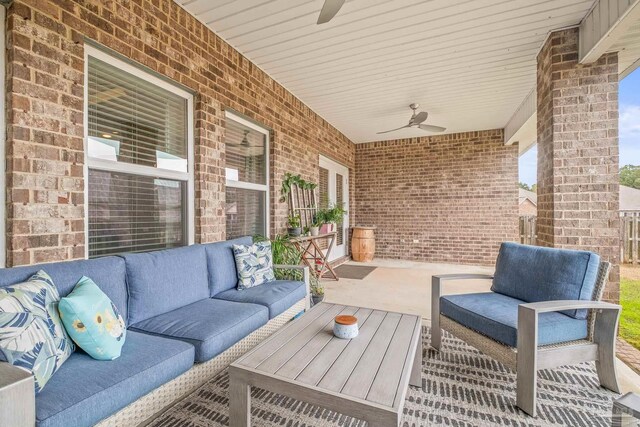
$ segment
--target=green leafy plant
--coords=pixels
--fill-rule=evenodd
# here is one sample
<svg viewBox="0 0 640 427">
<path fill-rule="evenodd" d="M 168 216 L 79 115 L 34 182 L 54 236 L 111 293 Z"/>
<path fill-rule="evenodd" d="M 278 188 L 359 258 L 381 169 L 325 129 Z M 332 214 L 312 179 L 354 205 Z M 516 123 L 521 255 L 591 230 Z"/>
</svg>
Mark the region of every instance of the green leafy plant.
<svg viewBox="0 0 640 427">
<path fill-rule="evenodd" d="M 299 228 L 301 225 L 301 219 L 300 214 L 296 214 L 294 215 L 290 215 L 288 218 L 288 224 L 290 228 Z"/>
<path fill-rule="evenodd" d="M 286 202 L 287 198 L 291 191 L 292 186 L 295 185 L 302 189 L 308 189 L 313 190 L 317 188 L 317 184 L 312 182 L 307 181 L 302 178 L 301 175 L 294 175 L 288 172 L 284 176 L 281 187 L 281 195 L 280 202 Z"/>
<path fill-rule="evenodd" d="M 265 241 L 271 241 L 272 259 L 274 265 L 299 265 L 302 260 L 302 253 L 291 243 L 289 235 L 277 235 L 270 239 L 260 235 L 255 235 L 254 242 Z M 298 270 L 276 269 L 275 272 L 276 278 L 280 280 L 302 280 L 303 276 L 302 271 Z M 311 273 L 309 278 L 311 294 L 319 296 L 324 294 L 324 288 L 317 277 Z"/>
<path fill-rule="evenodd" d="M 316 214 L 316 221 L 320 224 L 337 223 L 341 223 L 345 214 L 347 213 L 342 204 L 337 204 L 333 206 L 326 209 L 320 209 Z"/>
</svg>

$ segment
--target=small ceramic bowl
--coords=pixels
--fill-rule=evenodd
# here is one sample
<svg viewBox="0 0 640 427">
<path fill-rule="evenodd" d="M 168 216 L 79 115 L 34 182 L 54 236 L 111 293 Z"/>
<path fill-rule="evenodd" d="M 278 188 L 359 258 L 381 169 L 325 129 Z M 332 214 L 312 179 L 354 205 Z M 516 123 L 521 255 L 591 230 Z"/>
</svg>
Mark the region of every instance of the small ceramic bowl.
<svg viewBox="0 0 640 427">
<path fill-rule="evenodd" d="M 357 318 L 353 316 L 347 315 L 340 315 L 336 316 L 333 330 L 334 335 L 339 338 L 344 339 L 351 339 L 357 337 L 358 333 L 358 329 Z"/>
</svg>

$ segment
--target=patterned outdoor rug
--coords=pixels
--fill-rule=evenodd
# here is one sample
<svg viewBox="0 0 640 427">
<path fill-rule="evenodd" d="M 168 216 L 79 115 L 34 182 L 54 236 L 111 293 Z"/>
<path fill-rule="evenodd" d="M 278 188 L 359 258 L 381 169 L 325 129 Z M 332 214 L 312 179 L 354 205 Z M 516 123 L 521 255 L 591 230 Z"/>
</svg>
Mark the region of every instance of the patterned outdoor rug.
<svg viewBox="0 0 640 427">
<path fill-rule="evenodd" d="M 590 363 L 540 372 L 538 376 L 538 417 L 534 420 L 515 407 L 515 375 L 498 363 L 457 339 L 447 335 L 444 340 L 442 353 L 438 353 L 428 347 L 429 331 L 425 326 L 423 330 L 424 342 L 424 361 L 421 390 L 409 387 L 401 425 L 407 427 L 442 425 L 455 427 L 480 426 L 610 426 L 610 412 L 615 394 L 599 387 L 594 365 Z M 308 426 L 331 427 L 365 427 L 366 423 L 328 410 L 256 388 L 252 389 L 252 425 L 298 427 Z M 224 371 L 150 424 L 155 427 L 199 427 L 228 425 L 228 374 Z"/>
</svg>

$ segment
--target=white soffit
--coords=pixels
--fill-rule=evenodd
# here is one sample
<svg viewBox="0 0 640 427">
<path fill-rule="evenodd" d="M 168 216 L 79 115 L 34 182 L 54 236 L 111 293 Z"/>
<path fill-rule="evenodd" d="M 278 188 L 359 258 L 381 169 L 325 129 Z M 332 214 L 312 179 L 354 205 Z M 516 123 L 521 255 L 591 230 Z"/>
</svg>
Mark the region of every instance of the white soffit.
<svg viewBox="0 0 640 427">
<path fill-rule="evenodd" d="M 315 24 L 324 0 L 294 1 L 287 0 L 175 0 L 353 141 L 362 142 L 430 135 L 422 130 L 408 129 L 383 135 L 375 133 L 405 125 L 411 114 L 408 105 L 413 102 L 421 103 L 420 109 L 429 112 L 427 123 L 447 127 L 447 133 L 504 127 L 536 82 L 536 54 L 550 30 L 579 24 L 593 5 L 593 0 L 393 0 L 347 0 L 342 9 L 331 22 L 321 25 Z"/>
</svg>

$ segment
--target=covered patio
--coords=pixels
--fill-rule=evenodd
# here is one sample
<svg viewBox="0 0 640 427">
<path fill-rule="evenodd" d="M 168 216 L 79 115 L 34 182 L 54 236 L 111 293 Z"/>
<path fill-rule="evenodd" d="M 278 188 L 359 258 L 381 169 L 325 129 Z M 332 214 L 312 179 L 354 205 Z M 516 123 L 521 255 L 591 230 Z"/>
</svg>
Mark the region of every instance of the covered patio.
<svg viewBox="0 0 640 427">
<path fill-rule="evenodd" d="M 51 427 L 70 425 L 235 425 L 307 425 L 317 426 L 464 425 L 608 425 L 615 400 L 627 392 L 640 392 L 639 375 L 614 357 L 620 295 L 618 82 L 640 66 L 640 0 L 323 1 L 93 0 L 0 0 L 3 97 L 0 142 L 3 151 L 0 219 L 6 230 L 0 241 L 0 306 L 16 310 L 15 285 L 38 279 L 56 306 L 90 276 L 104 307 L 90 320 L 115 338 L 116 357 L 79 345 L 87 323 L 78 319 L 67 325 L 56 307 L 53 318 L 39 297 L 25 302 L 40 304 L 53 337 L 45 374 L 39 372 L 30 351 L 3 343 L 3 330 L 21 322 L 0 324 L 0 369 L 0 424 Z M 520 254 L 501 266 L 520 274 L 511 283 L 477 279 L 446 281 L 447 294 L 490 293 L 512 308 L 508 339 L 500 340 L 468 324 L 469 335 L 440 332 L 440 297 L 431 298 L 443 274 L 494 275 L 500 250 Z M 353 226 L 375 227 L 376 251 L 372 272 L 362 279 L 321 280 L 326 300 L 310 309 L 319 259 L 303 269 L 297 256 L 281 257 L 297 238 L 331 237 L 317 245 L 333 266 L 363 266 L 350 260 Z M 537 246 L 508 245 L 519 240 L 518 157 L 537 143 Z M 574 328 L 562 339 L 539 344 L 538 319 L 547 312 Z M 330 328 L 341 315 L 345 327 L 354 325 L 353 316 L 373 320 L 361 328 L 367 341 L 339 341 Z M 491 355 L 505 348 L 518 369 Z M 497 341 L 492 354 L 473 343 Z M 10 396 L 19 409 L 2 407 L 2 396 Z M 525 269 L 535 264 L 541 285 Z"/>
</svg>

